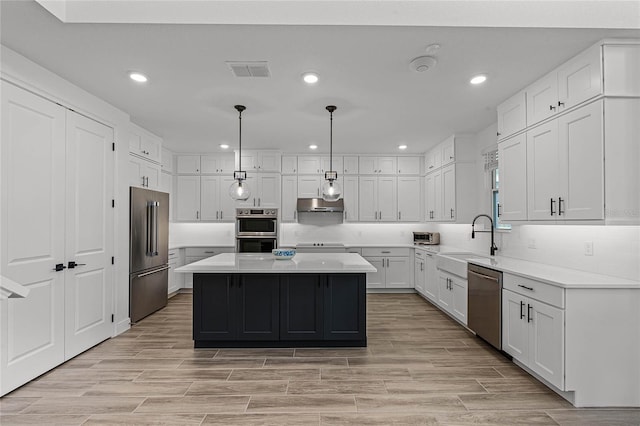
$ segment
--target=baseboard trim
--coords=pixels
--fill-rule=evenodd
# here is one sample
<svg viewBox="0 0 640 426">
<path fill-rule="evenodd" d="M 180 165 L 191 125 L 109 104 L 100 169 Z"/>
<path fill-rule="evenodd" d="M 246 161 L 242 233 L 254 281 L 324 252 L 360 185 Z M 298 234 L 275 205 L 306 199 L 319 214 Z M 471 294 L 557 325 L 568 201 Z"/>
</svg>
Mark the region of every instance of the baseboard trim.
<svg viewBox="0 0 640 426">
<path fill-rule="evenodd" d="M 128 317 L 123 320 L 117 323 L 115 330 L 115 334 L 111 337 L 114 337 L 125 332 L 131 328 L 130 319 Z"/>
</svg>

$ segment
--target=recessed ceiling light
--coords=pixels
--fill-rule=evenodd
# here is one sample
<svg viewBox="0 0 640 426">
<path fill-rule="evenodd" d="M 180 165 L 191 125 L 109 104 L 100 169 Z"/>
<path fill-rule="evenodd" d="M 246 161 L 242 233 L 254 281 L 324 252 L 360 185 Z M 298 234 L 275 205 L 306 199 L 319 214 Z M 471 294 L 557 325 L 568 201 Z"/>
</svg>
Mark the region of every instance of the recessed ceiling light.
<svg viewBox="0 0 640 426">
<path fill-rule="evenodd" d="M 319 78 L 318 74 L 314 72 L 307 72 L 302 75 L 302 77 L 304 82 L 308 84 L 314 84 L 318 82 Z"/>
<path fill-rule="evenodd" d="M 486 75 L 480 74 L 482 75 L 477 75 L 471 78 L 470 83 L 476 85 L 480 84 L 486 81 L 487 77 Z"/>
<path fill-rule="evenodd" d="M 399 145 L 398 148 L 399 150 L 403 150 L 407 149 L 407 145 L 405 144 L 401 144 L 403 145 Z"/>
<path fill-rule="evenodd" d="M 229 147 L 229 145 L 227 144 L 221 144 L 218 146 L 222 149 L 228 149 Z"/>
<path fill-rule="evenodd" d="M 309 149 L 314 150 L 315 150 L 319 147 L 318 146 L 314 144 L 310 144 L 312 145 L 309 145 Z"/>
<path fill-rule="evenodd" d="M 144 74 L 137 72 L 130 72 L 129 75 L 130 78 L 135 81 L 141 83 L 147 82 L 149 80 L 148 79 Z"/>
</svg>

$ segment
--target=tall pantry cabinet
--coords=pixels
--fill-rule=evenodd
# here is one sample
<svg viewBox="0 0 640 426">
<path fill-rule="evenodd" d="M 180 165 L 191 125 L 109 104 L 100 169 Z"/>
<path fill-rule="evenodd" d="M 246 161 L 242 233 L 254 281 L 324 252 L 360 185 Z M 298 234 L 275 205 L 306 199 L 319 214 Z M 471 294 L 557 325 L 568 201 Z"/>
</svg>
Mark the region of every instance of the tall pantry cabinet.
<svg viewBox="0 0 640 426">
<path fill-rule="evenodd" d="M 2 130 L 0 151 L 2 182 L 0 267 L 3 275 L 27 287 L 30 291 L 25 299 L 0 299 L 0 395 L 3 395 L 111 336 L 113 324 L 114 267 L 111 260 L 114 253 L 114 132 L 112 128 L 12 84 L 1 81 Z"/>
</svg>

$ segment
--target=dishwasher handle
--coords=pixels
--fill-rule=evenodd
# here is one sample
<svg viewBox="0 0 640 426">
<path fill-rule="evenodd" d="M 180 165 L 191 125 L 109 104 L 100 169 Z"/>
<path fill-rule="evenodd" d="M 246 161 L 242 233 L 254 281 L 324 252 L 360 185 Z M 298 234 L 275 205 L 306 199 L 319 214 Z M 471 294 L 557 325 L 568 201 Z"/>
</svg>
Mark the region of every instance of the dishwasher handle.
<svg viewBox="0 0 640 426">
<path fill-rule="evenodd" d="M 468 270 L 468 274 L 476 276 L 482 278 L 480 279 L 485 279 L 493 281 L 497 283 L 500 281 L 499 278 L 490 276 L 483 274 L 478 273 L 474 271 Z"/>
</svg>

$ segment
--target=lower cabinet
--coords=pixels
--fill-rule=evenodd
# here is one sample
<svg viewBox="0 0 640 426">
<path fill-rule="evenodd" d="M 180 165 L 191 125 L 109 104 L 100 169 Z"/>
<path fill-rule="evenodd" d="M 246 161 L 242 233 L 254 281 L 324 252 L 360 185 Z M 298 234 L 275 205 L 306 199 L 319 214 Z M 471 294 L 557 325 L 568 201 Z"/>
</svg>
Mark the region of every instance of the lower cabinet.
<svg viewBox="0 0 640 426">
<path fill-rule="evenodd" d="M 425 270 L 426 274 L 425 279 L 425 284 L 424 288 L 426 297 L 435 303 L 437 303 L 438 293 L 438 271 L 436 265 L 434 254 L 430 253 L 425 253 Z"/>
<path fill-rule="evenodd" d="M 367 274 L 367 288 L 413 288 L 412 279 L 412 274 L 413 268 L 411 264 L 410 249 L 406 248 L 391 248 L 387 249 L 379 248 L 363 248 L 362 252 L 362 256 L 376 268 L 377 272 Z"/>
<path fill-rule="evenodd" d="M 440 269 L 438 277 L 438 297 L 437 302 L 440 307 L 464 325 L 467 325 L 467 302 L 468 298 L 467 289 L 467 280 L 441 270 Z"/>
<path fill-rule="evenodd" d="M 234 247 L 187 247 L 185 250 L 184 265 L 188 264 L 210 257 L 217 255 L 217 254 L 234 252 Z M 186 274 L 180 283 L 182 288 L 193 288 L 193 274 Z"/>
<path fill-rule="evenodd" d="M 196 347 L 224 346 L 228 347 L 273 346 L 366 346 L 366 291 L 364 274 L 194 274 L 193 335 Z"/>
<path fill-rule="evenodd" d="M 169 250 L 168 257 L 168 263 L 170 267 L 168 277 L 168 294 L 172 294 L 182 288 L 184 284 L 184 278 L 183 274 L 177 273 L 175 271 L 176 268 L 183 265 L 183 258 L 181 252 L 183 251 L 180 249 L 173 249 Z"/>
<path fill-rule="evenodd" d="M 414 288 L 419 294 L 424 295 L 426 291 L 426 279 L 425 258 L 425 254 L 421 251 L 416 250 L 414 257 Z"/>
</svg>

